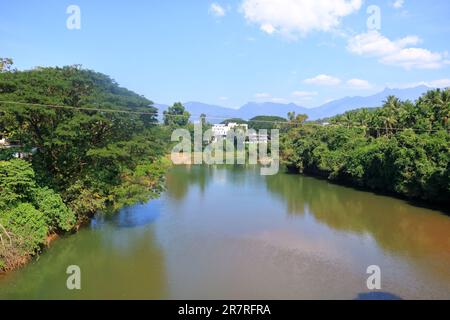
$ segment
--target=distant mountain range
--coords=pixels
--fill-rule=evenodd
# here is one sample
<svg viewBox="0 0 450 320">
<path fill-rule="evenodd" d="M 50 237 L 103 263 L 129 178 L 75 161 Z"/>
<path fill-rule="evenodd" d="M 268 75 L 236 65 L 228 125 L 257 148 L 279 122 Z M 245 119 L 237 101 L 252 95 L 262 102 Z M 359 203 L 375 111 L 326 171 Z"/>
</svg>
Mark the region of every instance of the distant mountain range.
<svg viewBox="0 0 450 320">
<path fill-rule="evenodd" d="M 254 102 L 250 102 L 237 109 L 229 108 L 197 102 L 188 102 L 183 104 L 191 114 L 191 119 L 198 119 L 202 113 L 206 114 L 209 122 L 214 123 L 219 123 L 225 119 L 230 118 L 240 118 L 247 120 L 260 115 L 278 116 L 286 118 L 288 113 L 293 111 L 299 114 L 307 114 L 310 120 L 315 120 L 329 117 L 344 113 L 344 112 L 360 108 L 367 108 L 380 107 L 385 99 L 392 94 L 402 100 L 416 100 L 424 93 L 433 88 L 422 85 L 413 88 L 401 89 L 392 89 L 388 88 L 377 94 L 365 97 L 359 96 L 351 97 L 347 97 L 329 102 L 316 108 L 307 108 L 291 103 L 287 104 L 268 102 L 258 103 Z M 168 108 L 168 105 L 158 104 L 154 104 L 160 112 L 161 119 L 162 112 Z"/>
</svg>

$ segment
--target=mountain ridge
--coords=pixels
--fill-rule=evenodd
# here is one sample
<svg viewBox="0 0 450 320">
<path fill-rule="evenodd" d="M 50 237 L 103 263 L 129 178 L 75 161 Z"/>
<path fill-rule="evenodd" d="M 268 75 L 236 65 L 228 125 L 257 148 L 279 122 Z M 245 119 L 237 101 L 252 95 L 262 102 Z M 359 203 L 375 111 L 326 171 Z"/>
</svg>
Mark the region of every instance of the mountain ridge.
<svg viewBox="0 0 450 320">
<path fill-rule="evenodd" d="M 415 87 L 400 89 L 390 88 L 386 87 L 383 91 L 377 93 L 369 96 L 348 96 L 325 103 L 320 106 L 312 108 L 308 108 L 292 103 L 260 102 L 248 102 L 237 109 L 199 102 L 190 101 L 183 104 L 191 114 L 192 118 L 198 118 L 202 113 L 206 114 L 210 122 L 217 123 L 229 118 L 240 118 L 248 120 L 256 116 L 262 115 L 286 117 L 288 112 L 294 112 L 303 114 L 307 114 L 310 120 L 315 120 L 334 116 L 355 109 L 381 107 L 382 103 L 388 96 L 393 95 L 402 100 L 415 100 L 432 88 L 424 85 L 420 85 Z M 168 105 L 162 104 L 154 104 L 160 112 L 160 117 L 162 117 L 162 112 L 168 108 Z"/>
</svg>

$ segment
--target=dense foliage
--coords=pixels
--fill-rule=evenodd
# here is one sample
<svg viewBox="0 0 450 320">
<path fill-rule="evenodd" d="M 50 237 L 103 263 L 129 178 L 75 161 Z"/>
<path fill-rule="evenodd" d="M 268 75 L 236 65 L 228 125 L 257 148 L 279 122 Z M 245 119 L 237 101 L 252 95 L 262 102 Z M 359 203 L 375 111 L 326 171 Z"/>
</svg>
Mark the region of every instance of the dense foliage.
<svg viewBox="0 0 450 320">
<path fill-rule="evenodd" d="M 228 124 L 230 123 L 245 124 L 249 123 L 248 122 L 240 118 L 230 118 L 228 119 L 227 119 L 221 122 L 221 124 L 229 125 Z"/>
<path fill-rule="evenodd" d="M 180 103 L 179 102 L 171 106 L 165 111 L 163 112 L 164 120 L 164 124 L 167 126 L 174 128 L 179 127 L 183 127 L 188 125 L 190 116 L 190 113 L 186 111 L 185 107 Z"/>
<path fill-rule="evenodd" d="M 331 180 L 344 182 L 378 191 L 395 193 L 410 198 L 424 200 L 435 203 L 450 204 L 450 136 L 449 132 L 450 106 L 450 90 L 432 90 L 413 103 L 409 101 L 403 102 L 394 97 L 388 97 L 382 108 L 356 110 L 329 119 L 329 124 L 305 123 L 301 125 L 295 123 L 286 133 L 282 142 L 282 157 L 285 163 L 290 169 L 312 174 L 321 175 Z M 290 117 L 291 121 L 296 118 Z"/>
<path fill-rule="evenodd" d="M 3 70 L 0 74 L 0 134 L 8 139 L 12 147 L 0 149 L 0 190 L 2 195 L 0 202 L 0 269 L 12 268 L 25 255 L 32 254 L 42 246 L 49 234 L 72 230 L 99 209 L 116 208 L 154 197 L 162 189 L 162 180 L 167 164 L 165 158 L 168 133 L 165 128 L 156 125 L 157 111 L 149 100 L 121 87 L 106 75 L 72 66 L 61 68 L 39 68 L 28 71 Z M 25 160 L 13 159 L 14 154 Z"/>
<path fill-rule="evenodd" d="M 287 120 L 284 118 L 276 116 L 257 116 L 249 120 L 248 124 L 250 129 L 258 130 L 265 129 L 269 130 L 278 128 L 280 125 L 286 123 Z"/>
<path fill-rule="evenodd" d="M 249 129 L 259 130 L 264 129 L 268 130 L 273 129 L 279 128 L 283 124 L 284 124 L 288 121 L 284 118 L 276 116 L 268 116 L 262 115 L 260 116 L 256 116 L 252 118 L 248 121 L 246 121 L 240 118 L 233 118 L 227 119 L 221 122 L 223 124 L 233 123 L 242 124 L 248 124 Z"/>
</svg>

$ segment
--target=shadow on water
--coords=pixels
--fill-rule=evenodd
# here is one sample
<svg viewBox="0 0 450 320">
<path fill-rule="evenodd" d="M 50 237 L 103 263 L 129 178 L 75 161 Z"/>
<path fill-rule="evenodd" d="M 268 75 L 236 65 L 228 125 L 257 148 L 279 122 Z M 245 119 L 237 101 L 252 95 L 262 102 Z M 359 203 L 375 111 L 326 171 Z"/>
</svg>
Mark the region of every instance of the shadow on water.
<svg viewBox="0 0 450 320">
<path fill-rule="evenodd" d="M 396 295 L 392 294 L 388 292 L 368 292 L 366 293 L 359 293 L 355 299 L 353 300 L 402 300 L 402 298 Z"/>
<path fill-rule="evenodd" d="M 286 169 L 283 174 L 289 175 L 293 175 L 307 177 L 323 181 L 329 184 L 339 186 L 350 189 L 356 191 L 360 191 L 369 193 L 375 195 L 380 196 L 384 196 L 389 197 L 393 199 L 397 199 L 404 202 L 416 207 L 438 211 L 446 216 L 450 217 L 450 208 L 444 203 L 432 203 L 432 202 L 414 198 L 410 198 L 400 194 L 391 191 L 383 190 L 375 190 L 367 187 L 361 186 L 356 186 L 350 182 L 335 180 L 330 180 L 325 176 L 323 176 L 305 173 L 300 174 L 298 171 L 294 171 Z"/>
<path fill-rule="evenodd" d="M 97 214 L 91 222 L 91 228 L 96 229 L 102 228 L 105 224 L 109 223 L 119 228 L 132 228 L 149 225 L 155 222 L 161 214 L 162 203 L 160 199 L 155 199 L 145 204 L 141 204 L 122 208 L 119 212 L 111 214 L 103 213 Z"/>
</svg>

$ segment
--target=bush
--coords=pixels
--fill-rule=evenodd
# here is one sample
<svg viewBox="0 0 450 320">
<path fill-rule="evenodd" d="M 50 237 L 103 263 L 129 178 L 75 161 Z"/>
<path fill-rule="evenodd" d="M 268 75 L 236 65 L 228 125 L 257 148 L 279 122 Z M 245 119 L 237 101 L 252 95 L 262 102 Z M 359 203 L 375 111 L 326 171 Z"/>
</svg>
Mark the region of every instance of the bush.
<svg viewBox="0 0 450 320">
<path fill-rule="evenodd" d="M 45 219 L 50 231 L 55 231 L 59 230 L 64 231 L 69 231 L 74 225 L 76 221 L 75 214 L 64 203 L 60 195 L 55 193 L 53 190 L 46 188 L 41 188 L 36 191 L 35 198 L 36 208 L 44 214 Z"/>
<path fill-rule="evenodd" d="M 36 187 L 35 178 L 35 174 L 30 164 L 23 160 L 18 159 L 14 159 L 9 161 L 0 161 L 0 191 L 1 195 L 0 200 L 0 211 L 14 206 L 19 202 L 26 202 L 31 200 Z"/>
<path fill-rule="evenodd" d="M 32 254 L 38 250 L 45 242 L 48 231 L 48 228 L 44 214 L 33 207 L 33 205 L 29 203 L 21 203 L 16 207 L 6 212 L 2 220 L 2 223 L 7 230 L 20 239 L 20 248 L 21 246 L 25 254 Z"/>
</svg>

